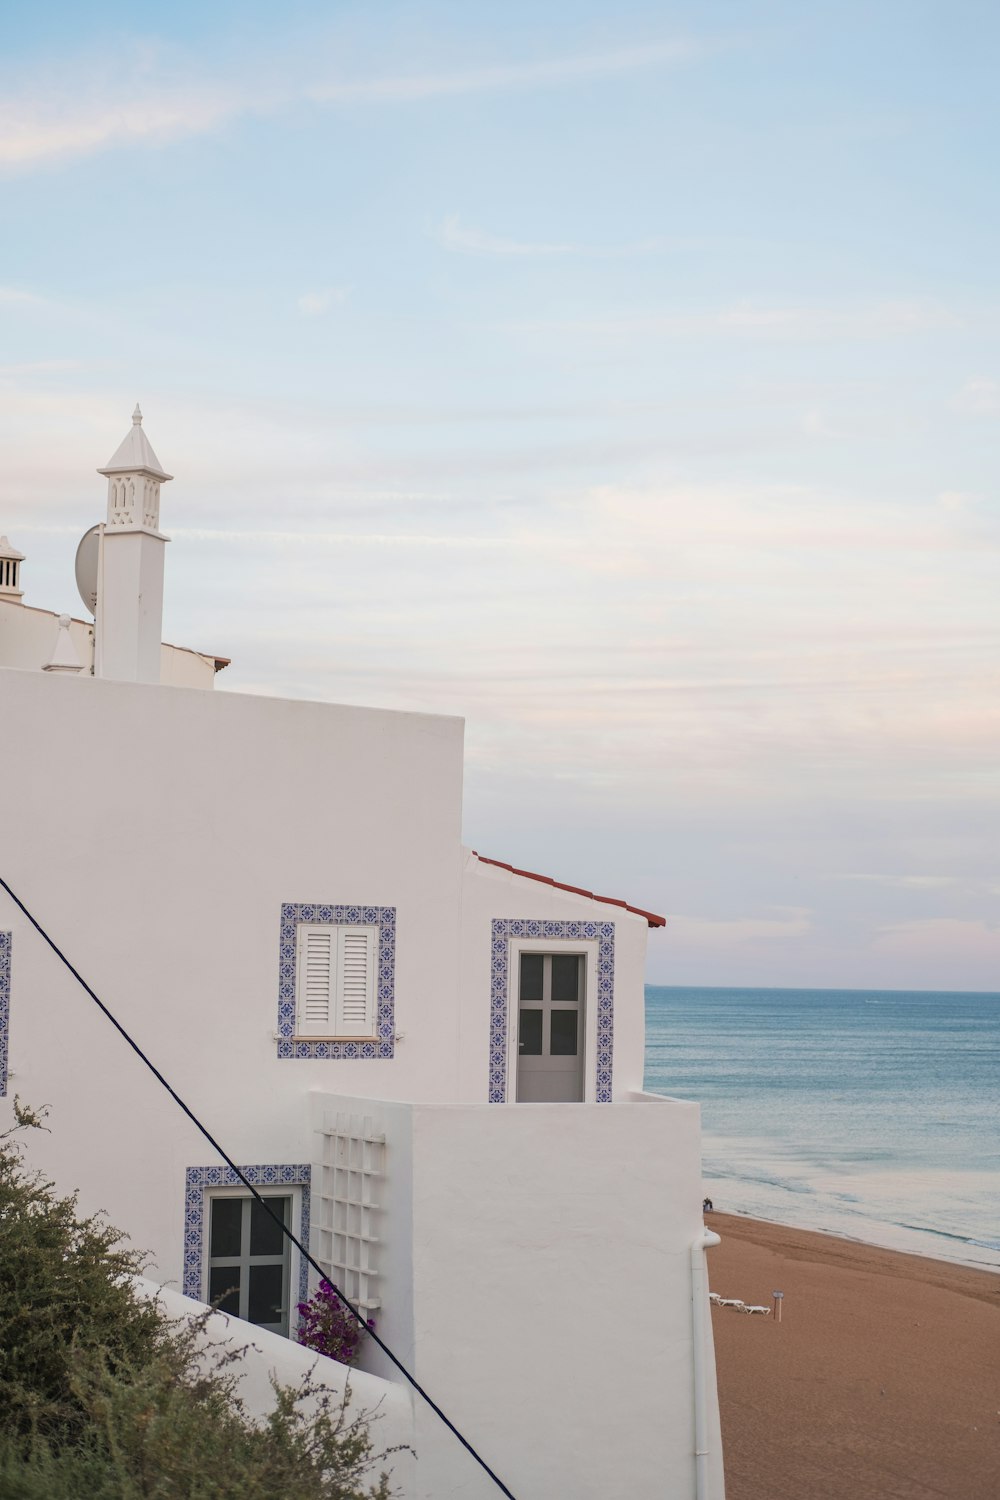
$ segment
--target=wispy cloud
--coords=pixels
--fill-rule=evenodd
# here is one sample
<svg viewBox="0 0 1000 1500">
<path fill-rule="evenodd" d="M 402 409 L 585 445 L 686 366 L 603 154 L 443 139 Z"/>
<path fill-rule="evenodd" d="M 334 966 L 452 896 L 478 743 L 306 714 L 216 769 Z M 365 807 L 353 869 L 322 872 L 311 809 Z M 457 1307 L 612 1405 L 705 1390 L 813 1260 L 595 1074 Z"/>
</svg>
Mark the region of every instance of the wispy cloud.
<svg viewBox="0 0 1000 1500">
<path fill-rule="evenodd" d="M 873 884 L 904 889 L 933 891 L 953 888 L 959 884 L 958 877 L 951 875 L 914 874 L 896 875 L 892 874 L 850 872 L 831 877 L 840 880 Z"/>
<path fill-rule="evenodd" d="M 694 246 L 698 241 L 655 237 L 621 244 L 601 245 L 570 242 L 531 242 L 500 236 L 464 223 L 457 213 L 447 216 L 433 231 L 433 236 L 443 248 L 452 252 L 472 255 L 515 258 L 538 258 L 575 257 L 600 259 L 623 258 L 653 254 L 667 250 Z"/>
<path fill-rule="evenodd" d="M 897 953 L 917 957 L 970 960 L 980 958 L 1000 959 L 1000 923 L 957 917 L 909 921 L 885 925 L 878 929 L 876 946 Z"/>
<path fill-rule="evenodd" d="M 82 362 L 75 359 L 50 359 L 15 363 L 0 364 L 0 379 L 76 371 L 82 369 Z"/>
<path fill-rule="evenodd" d="M 174 526 L 171 535 L 192 540 L 217 542 L 229 545 L 236 543 L 254 546 L 275 545 L 309 550 L 318 547 L 374 547 L 396 549 L 465 550 L 490 552 L 505 551 L 516 552 L 521 546 L 520 538 L 503 539 L 437 532 L 408 533 L 400 531 L 374 532 L 316 530 L 284 531 L 246 528 L 206 529 Z"/>
<path fill-rule="evenodd" d="M 355 79 L 316 76 L 315 64 L 297 58 L 276 77 L 273 63 L 251 78 L 234 64 L 209 78 L 194 61 L 143 43 L 115 65 L 95 69 L 90 61 L 68 61 L 59 79 L 52 68 L 0 102 L 0 167 L 23 169 L 50 160 L 83 156 L 118 146 L 154 145 L 211 131 L 243 115 L 272 113 L 304 101 L 322 106 L 397 105 L 475 93 L 549 88 L 687 62 L 707 49 L 695 39 L 669 39 L 631 47 L 483 67 Z M 81 93 L 81 78 L 91 80 Z"/>
<path fill-rule="evenodd" d="M 825 440 L 843 438 L 843 434 L 834 427 L 821 409 L 813 407 L 803 413 L 800 423 L 802 432 L 808 437 Z"/>
<path fill-rule="evenodd" d="M 727 920 L 679 915 L 670 917 L 669 930 L 672 942 L 681 947 L 688 946 L 713 950 L 736 947 L 764 940 L 784 940 L 802 937 L 810 931 L 812 926 L 812 912 L 806 908 L 779 908 L 781 914 L 770 917 L 747 917 Z"/>
<path fill-rule="evenodd" d="M 963 319 L 950 309 L 930 302 L 883 302 L 857 306 L 771 305 L 743 302 L 727 307 L 690 312 L 653 310 L 640 314 L 608 315 L 576 319 L 524 321 L 507 325 L 511 332 L 550 337 L 562 335 L 618 340 L 682 337 L 706 337 L 777 341 L 821 341 L 902 336 L 963 326 Z"/>
<path fill-rule="evenodd" d="M 52 159 L 86 156 L 115 145 L 139 144 L 156 145 L 172 139 L 204 133 L 249 108 L 249 103 L 236 93 L 204 86 L 157 84 L 129 95 L 109 86 L 106 91 L 81 101 L 76 90 L 31 90 L 0 105 L 0 167 L 21 168 Z"/>
<path fill-rule="evenodd" d="M 22 288 L 0 285 L 0 305 L 39 308 L 48 306 L 46 299 L 34 293 Z"/>
<path fill-rule="evenodd" d="M 985 377 L 974 377 L 966 381 L 954 398 L 954 404 L 959 410 L 975 415 L 993 415 L 1000 414 L 1000 381 Z"/>
<path fill-rule="evenodd" d="M 297 299 L 297 306 L 300 313 L 308 317 L 316 317 L 325 315 L 335 306 L 346 301 L 349 295 L 349 289 L 345 287 L 333 287 L 317 291 L 306 292 Z"/>
<path fill-rule="evenodd" d="M 937 499 L 939 506 L 946 511 L 956 514 L 967 513 L 973 510 L 982 503 L 983 496 L 975 492 L 955 490 L 945 490 L 938 493 Z"/>
<path fill-rule="evenodd" d="M 694 39 L 672 39 L 600 52 L 439 73 L 394 76 L 345 82 L 338 80 L 305 88 L 304 96 L 317 102 L 342 103 L 413 102 L 442 96 L 493 91 L 506 91 L 566 84 L 693 60 L 706 50 L 704 43 Z"/>
</svg>

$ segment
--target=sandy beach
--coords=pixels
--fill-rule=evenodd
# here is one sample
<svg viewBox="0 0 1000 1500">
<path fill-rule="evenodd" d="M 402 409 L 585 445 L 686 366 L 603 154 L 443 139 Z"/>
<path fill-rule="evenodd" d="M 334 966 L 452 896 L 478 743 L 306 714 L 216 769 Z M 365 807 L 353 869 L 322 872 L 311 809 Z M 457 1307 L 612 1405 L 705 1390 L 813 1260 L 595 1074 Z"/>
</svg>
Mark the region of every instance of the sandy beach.
<svg viewBox="0 0 1000 1500">
<path fill-rule="evenodd" d="M 729 1500 L 996 1500 L 1000 1493 L 1000 1275 L 721 1213 L 709 1213 L 705 1222 L 724 1239 L 708 1256 L 711 1289 L 723 1296 L 771 1306 L 773 1289 L 785 1291 L 781 1321 L 715 1307 L 713 1315 Z"/>
</svg>

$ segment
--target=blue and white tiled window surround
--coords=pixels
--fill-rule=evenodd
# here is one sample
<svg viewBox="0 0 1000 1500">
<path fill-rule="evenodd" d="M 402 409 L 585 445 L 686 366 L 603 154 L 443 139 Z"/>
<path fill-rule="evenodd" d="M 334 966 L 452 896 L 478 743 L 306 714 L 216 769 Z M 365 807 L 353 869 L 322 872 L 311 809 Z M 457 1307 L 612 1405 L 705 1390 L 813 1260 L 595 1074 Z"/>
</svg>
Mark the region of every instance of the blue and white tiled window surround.
<svg viewBox="0 0 1000 1500">
<path fill-rule="evenodd" d="M 596 1102 L 610 1102 L 612 1098 L 614 964 L 614 923 L 605 921 L 570 921 L 531 919 L 494 919 L 492 925 L 491 971 L 491 1012 L 489 1102 L 504 1103 L 507 1096 L 507 1045 L 509 1030 L 510 991 L 510 939 L 549 939 L 597 942 L 596 988 L 597 1008 L 597 1032 L 595 1096 Z"/>
<path fill-rule="evenodd" d="M 219 1188 L 239 1188 L 243 1186 L 236 1174 L 226 1166 L 188 1167 L 186 1174 L 183 1279 L 183 1292 L 190 1297 L 204 1301 L 204 1277 L 206 1222 L 206 1191 Z M 240 1167 L 246 1178 L 256 1188 L 263 1191 L 292 1186 L 301 1187 L 301 1208 L 298 1238 L 309 1249 L 311 1167 L 307 1164 L 287 1165 L 256 1165 Z M 297 1301 L 307 1301 L 309 1267 L 305 1258 L 299 1255 L 299 1281 Z M 295 1327 L 295 1318 L 290 1313 L 289 1325 Z"/>
<path fill-rule="evenodd" d="M 0 1097 L 5 1096 L 7 1091 L 9 1024 L 10 978 L 11 970 L 11 933 L 0 933 Z"/>
<path fill-rule="evenodd" d="M 277 1058 L 282 1059 L 318 1058 L 323 1059 L 391 1059 L 394 1055 L 394 984 L 396 908 L 364 905 L 297 904 L 285 903 L 281 907 Z M 297 956 L 296 925 L 301 922 L 377 927 L 377 1039 L 355 1041 L 329 1041 L 295 1038 L 297 981 L 296 970 Z"/>
</svg>

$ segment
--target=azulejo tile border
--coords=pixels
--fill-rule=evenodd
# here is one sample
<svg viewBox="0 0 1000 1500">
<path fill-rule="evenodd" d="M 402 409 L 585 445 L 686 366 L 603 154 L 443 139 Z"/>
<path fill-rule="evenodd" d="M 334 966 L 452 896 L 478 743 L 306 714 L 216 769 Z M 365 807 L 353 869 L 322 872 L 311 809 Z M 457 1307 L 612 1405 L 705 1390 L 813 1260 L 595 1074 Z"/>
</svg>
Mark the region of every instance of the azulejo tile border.
<svg viewBox="0 0 1000 1500">
<path fill-rule="evenodd" d="M 3 931 L 0 935 L 0 1097 L 5 1096 L 7 1091 L 9 1029 L 11 954 L 12 934 Z"/>
<path fill-rule="evenodd" d="M 206 1190 L 244 1186 L 235 1172 L 227 1166 L 188 1167 L 186 1172 L 183 1274 L 183 1292 L 199 1301 L 204 1300 L 203 1271 L 205 1260 L 205 1212 Z M 302 1187 L 299 1241 L 309 1249 L 311 1209 L 311 1168 L 309 1164 L 278 1165 L 247 1165 L 240 1168 L 246 1179 L 257 1189 L 293 1186 Z M 305 1257 L 299 1255 L 299 1283 L 297 1301 L 307 1301 L 309 1268 Z M 296 1322 L 290 1313 L 289 1326 L 294 1327 Z"/>
<path fill-rule="evenodd" d="M 492 925 L 491 962 L 491 1018 L 489 1084 L 489 1102 L 506 1103 L 507 1077 L 507 1046 L 510 1000 L 510 941 L 517 938 L 597 941 L 596 983 L 597 999 L 597 1044 L 595 1064 L 595 1097 L 597 1102 L 610 1102 L 612 1098 L 614 968 L 615 925 L 608 921 L 569 921 L 534 919 L 494 919 Z"/>
<path fill-rule="evenodd" d="M 278 1059 L 391 1059 L 394 1055 L 394 984 L 396 908 L 358 904 L 286 904 L 281 907 L 277 1055 Z M 295 928 L 301 922 L 374 926 L 378 928 L 377 989 L 377 1040 L 331 1042 L 295 1039 L 297 946 Z"/>
</svg>

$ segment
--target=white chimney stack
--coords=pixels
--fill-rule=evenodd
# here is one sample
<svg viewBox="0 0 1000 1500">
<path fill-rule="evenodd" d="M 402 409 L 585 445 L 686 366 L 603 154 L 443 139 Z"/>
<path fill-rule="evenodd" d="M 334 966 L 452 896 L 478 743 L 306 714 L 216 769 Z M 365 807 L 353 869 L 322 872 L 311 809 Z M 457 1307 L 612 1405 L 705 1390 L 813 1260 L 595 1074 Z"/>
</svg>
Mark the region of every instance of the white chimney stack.
<svg viewBox="0 0 1000 1500">
<path fill-rule="evenodd" d="M 141 426 L 142 412 L 137 404 L 132 419 L 132 428 L 106 466 L 97 471 L 108 478 L 108 509 L 100 550 L 95 638 L 95 675 L 122 681 L 160 682 L 164 557 L 167 539 L 159 530 L 160 485 L 173 478 L 163 470 Z"/>
<path fill-rule="evenodd" d="M 18 603 L 21 601 L 23 592 L 19 586 L 19 575 L 20 565 L 24 560 L 24 555 L 12 547 L 6 535 L 0 537 L 0 599 Z"/>
</svg>

